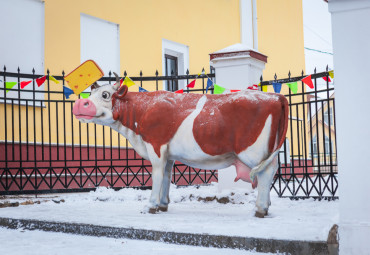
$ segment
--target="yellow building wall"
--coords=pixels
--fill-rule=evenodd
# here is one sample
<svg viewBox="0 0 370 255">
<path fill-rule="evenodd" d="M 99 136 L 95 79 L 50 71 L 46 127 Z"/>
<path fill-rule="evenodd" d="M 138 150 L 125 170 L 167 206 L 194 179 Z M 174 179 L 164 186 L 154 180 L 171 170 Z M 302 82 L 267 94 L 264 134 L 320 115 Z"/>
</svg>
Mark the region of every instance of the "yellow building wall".
<svg viewBox="0 0 370 255">
<path fill-rule="evenodd" d="M 120 76 L 126 70 L 129 76 L 139 76 L 141 69 L 144 76 L 154 76 L 156 69 L 162 76 L 162 39 L 166 39 L 189 46 L 189 70 L 191 74 L 197 74 L 204 68 L 209 72 L 209 54 L 236 43 L 240 43 L 240 19 L 239 0 L 156 0 L 142 0 L 138 1 L 128 0 L 63 0 L 45 0 L 45 68 L 49 69 L 52 75 L 61 75 L 63 70 L 68 73 L 80 64 L 80 15 L 83 13 L 115 23 L 119 24 L 120 32 Z M 298 76 L 304 67 L 303 28 L 302 5 L 301 1 L 291 0 L 257 0 L 258 20 L 258 50 L 269 57 L 263 75 L 265 80 L 273 79 L 275 73 L 281 78 L 286 78 L 289 69 L 293 76 Z M 86 124 L 81 124 L 71 115 L 71 104 L 67 103 L 65 115 L 62 110 L 62 103 L 51 103 L 45 103 L 46 108 L 37 108 L 36 113 L 37 119 L 41 119 L 41 111 L 43 112 L 44 126 L 44 142 L 49 142 L 48 121 L 48 114 L 50 110 L 51 134 L 51 143 L 63 143 L 64 139 L 63 134 L 65 129 L 67 145 L 72 143 L 72 133 L 74 143 L 79 143 L 78 129 L 80 125 L 82 130 L 81 143 L 86 144 L 89 136 L 89 143 L 94 144 L 93 135 L 94 125 L 89 125 L 89 135 L 88 136 Z M 103 145 L 102 126 L 97 126 L 97 141 L 98 145 Z M 117 146 L 119 138 L 122 146 L 126 141 L 113 132 L 113 145 Z M 50 82 L 50 89 L 62 91 L 62 86 Z M 105 128 L 105 145 L 110 139 L 110 129 Z M 62 95 L 51 95 L 51 99 L 62 100 Z M 22 121 L 22 130 L 33 127 Z M 148 83 L 143 83 L 146 89 L 155 90 L 154 83 L 148 88 Z M 56 129 L 58 119 L 59 140 L 57 140 Z M 196 82 L 196 88 L 201 88 L 201 82 Z M 72 94 L 70 101 L 74 101 L 77 97 Z M 287 92 L 287 88 L 283 88 L 283 93 Z M 38 134 L 36 141 L 41 141 Z M 1 105 L 0 113 L 4 111 Z M 1 133 L 1 140 L 5 139 Z M 138 88 L 129 88 L 133 91 Z"/>
</svg>

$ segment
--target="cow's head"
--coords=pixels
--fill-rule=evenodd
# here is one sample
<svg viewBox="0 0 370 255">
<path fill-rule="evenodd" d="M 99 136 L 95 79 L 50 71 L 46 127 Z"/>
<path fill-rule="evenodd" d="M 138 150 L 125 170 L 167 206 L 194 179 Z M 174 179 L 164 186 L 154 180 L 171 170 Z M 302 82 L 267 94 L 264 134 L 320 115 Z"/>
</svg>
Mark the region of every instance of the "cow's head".
<svg viewBox="0 0 370 255">
<path fill-rule="evenodd" d="M 103 125 L 110 125 L 115 122 L 112 111 L 113 106 L 112 101 L 116 98 L 121 98 L 125 96 L 128 90 L 126 85 L 120 87 L 120 83 L 118 75 L 114 73 L 116 77 L 116 83 L 113 85 L 108 85 L 110 84 L 100 86 L 95 82 L 91 87 L 91 96 L 87 99 L 78 99 L 75 103 L 73 109 L 73 113 L 78 120 L 83 123 L 90 123 L 90 122 Z"/>
</svg>

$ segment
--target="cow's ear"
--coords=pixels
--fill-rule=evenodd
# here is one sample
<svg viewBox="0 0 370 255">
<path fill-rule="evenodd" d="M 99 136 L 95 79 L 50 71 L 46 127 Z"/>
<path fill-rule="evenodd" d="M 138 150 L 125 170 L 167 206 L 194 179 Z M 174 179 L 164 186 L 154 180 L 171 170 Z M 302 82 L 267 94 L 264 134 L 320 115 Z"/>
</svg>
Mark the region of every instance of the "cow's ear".
<svg viewBox="0 0 370 255">
<path fill-rule="evenodd" d="M 101 86 L 96 83 L 98 82 L 94 82 L 91 86 L 91 90 L 94 90 L 100 87 Z"/>
<path fill-rule="evenodd" d="M 127 93 L 128 91 L 128 87 L 125 85 L 122 86 L 118 88 L 120 89 L 116 90 L 118 91 L 114 93 L 115 96 L 119 98 L 123 98 Z"/>
</svg>

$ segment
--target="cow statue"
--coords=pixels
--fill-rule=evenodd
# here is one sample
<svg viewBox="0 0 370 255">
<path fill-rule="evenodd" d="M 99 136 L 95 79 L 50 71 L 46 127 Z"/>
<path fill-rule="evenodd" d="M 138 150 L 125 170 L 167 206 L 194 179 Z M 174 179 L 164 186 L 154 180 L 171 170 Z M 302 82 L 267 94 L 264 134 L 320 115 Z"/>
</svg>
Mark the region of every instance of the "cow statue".
<svg viewBox="0 0 370 255">
<path fill-rule="evenodd" d="M 235 181 L 240 179 L 252 183 L 253 188 L 257 187 L 258 193 L 255 216 L 260 217 L 267 215 L 270 204 L 270 186 L 278 167 L 277 155 L 285 139 L 288 120 L 288 102 L 283 95 L 249 90 L 235 93 L 212 95 L 197 94 L 193 93 L 179 94 L 166 91 L 144 92 L 129 92 L 126 85 L 120 86 L 119 77 L 115 74 L 117 81 L 114 85 L 104 85 L 100 86 L 96 83 L 92 84 L 91 96 L 87 99 L 77 99 L 74 105 L 72 114 L 83 123 L 94 123 L 108 126 L 127 138 L 138 154 L 152 163 L 152 189 L 149 204 L 146 208 L 147 212 L 154 213 L 161 211 L 167 211 L 169 202 L 169 191 L 171 176 L 171 170 L 176 159 L 192 167 L 204 169 L 220 169 L 235 165 L 237 175 Z"/>
</svg>

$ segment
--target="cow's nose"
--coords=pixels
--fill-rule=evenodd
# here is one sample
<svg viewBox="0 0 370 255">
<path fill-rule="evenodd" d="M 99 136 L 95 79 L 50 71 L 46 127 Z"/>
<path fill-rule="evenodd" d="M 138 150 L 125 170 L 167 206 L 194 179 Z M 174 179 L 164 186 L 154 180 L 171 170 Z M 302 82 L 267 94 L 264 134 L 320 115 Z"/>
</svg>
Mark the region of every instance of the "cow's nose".
<svg viewBox="0 0 370 255">
<path fill-rule="evenodd" d="M 80 103 L 86 108 L 90 106 L 90 103 L 91 101 L 87 99 L 81 99 Z"/>
<path fill-rule="evenodd" d="M 94 104 L 91 100 L 87 99 L 78 99 L 76 101 L 72 111 L 74 115 L 78 116 L 83 115 L 84 115 L 86 119 L 86 116 L 95 116 L 96 114 L 96 108 Z"/>
</svg>

